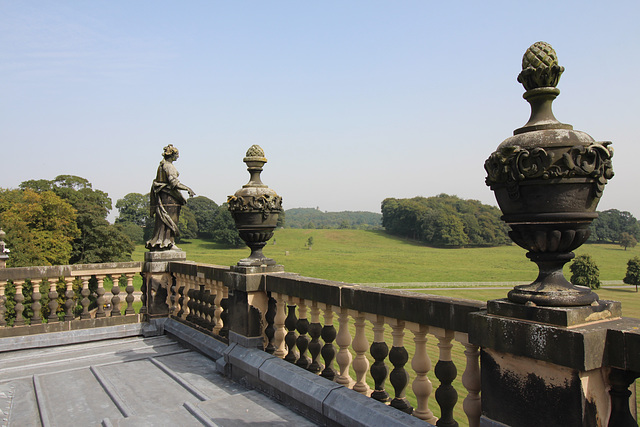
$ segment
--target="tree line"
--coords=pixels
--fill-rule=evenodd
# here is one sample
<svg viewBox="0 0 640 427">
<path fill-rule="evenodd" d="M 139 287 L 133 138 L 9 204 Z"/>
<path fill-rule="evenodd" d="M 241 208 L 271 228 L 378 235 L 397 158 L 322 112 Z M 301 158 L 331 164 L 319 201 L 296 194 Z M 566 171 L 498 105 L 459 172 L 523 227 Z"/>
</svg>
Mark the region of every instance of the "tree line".
<svg viewBox="0 0 640 427">
<path fill-rule="evenodd" d="M 378 213 L 359 211 L 324 212 L 317 208 L 295 208 L 286 210 L 286 217 L 285 228 L 312 229 L 381 229 L 381 223 L 382 215 Z"/>
<path fill-rule="evenodd" d="M 406 199 L 387 198 L 381 203 L 382 215 L 382 224 L 386 231 L 391 234 L 419 241 L 429 245 L 441 247 L 485 246 L 494 246 L 507 244 L 511 242 L 508 236 L 508 226 L 500 219 L 501 213 L 498 208 L 483 204 L 476 200 L 465 200 L 453 195 L 441 194 L 433 197 L 417 197 Z"/>
<path fill-rule="evenodd" d="M 130 260 L 134 245 L 119 226 L 110 223 L 106 218 L 112 207 L 112 202 L 107 193 L 93 188 L 91 183 L 86 179 L 71 175 L 60 175 L 52 180 L 30 180 L 21 183 L 18 189 L 0 189 L 0 225 L 6 233 L 6 242 L 11 251 L 7 266 L 53 265 L 75 263 L 92 263 Z"/>
</svg>

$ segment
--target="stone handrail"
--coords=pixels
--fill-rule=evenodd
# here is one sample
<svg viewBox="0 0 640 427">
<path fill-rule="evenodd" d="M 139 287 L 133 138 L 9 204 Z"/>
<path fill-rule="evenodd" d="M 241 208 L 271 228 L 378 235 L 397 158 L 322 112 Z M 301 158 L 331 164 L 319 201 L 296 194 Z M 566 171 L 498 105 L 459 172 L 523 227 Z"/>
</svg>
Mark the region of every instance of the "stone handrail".
<svg viewBox="0 0 640 427">
<path fill-rule="evenodd" d="M 132 306 L 134 299 L 133 277 L 141 272 L 142 262 L 115 262 L 111 263 L 3 268 L 0 272 L 0 336 L 13 336 L 17 335 L 59 331 L 69 327 L 66 322 L 108 318 L 112 319 L 121 318 L 117 321 L 90 322 L 86 327 L 100 326 L 110 324 L 136 322 L 140 320 L 138 316 L 134 319 L 129 318 L 136 313 Z M 13 328 L 7 328 L 6 309 L 7 296 L 5 295 L 7 283 L 12 283 L 15 288 L 15 317 L 12 323 Z M 121 291 L 117 280 L 122 276 L 126 277 L 127 285 L 125 290 L 127 306 L 123 317 L 120 307 L 121 299 L 119 295 Z M 104 280 L 108 275 L 114 279 L 110 298 L 105 298 Z M 60 313 L 57 286 L 64 286 L 64 316 Z M 43 296 L 40 291 L 42 284 L 50 288 L 47 295 L 49 303 L 44 308 L 41 303 Z M 25 318 L 26 313 L 24 304 L 26 297 L 32 298 L 31 309 L 33 314 Z M 93 295 L 88 287 L 93 276 L 97 281 L 97 290 Z M 32 290 L 30 295 L 24 295 L 26 282 L 31 282 Z M 89 312 L 90 298 L 96 301 L 95 313 Z M 74 282 L 82 287 L 79 296 L 73 291 Z M 80 315 L 76 317 L 74 309 L 78 303 L 82 308 Z M 27 326 L 28 331 L 17 327 Z M 48 316 L 43 316 L 44 311 L 48 311 Z"/>
<path fill-rule="evenodd" d="M 478 426 L 481 414 L 480 401 L 479 348 L 468 341 L 468 314 L 483 309 L 485 304 L 477 301 L 426 295 L 403 291 L 374 288 L 283 273 L 233 275 L 228 267 L 178 262 L 171 262 L 169 268 L 176 278 L 175 288 L 166 299 L 173 317 L 225 340 L 238 340 L 233 321 L 243 321 L 249 324 L 248 336 L 261 336 L 256 342 L 258 347 L 298 366 L 434 424 L 439 420 L 427 406 L 433 387 L 428 376 L 433 367 L 427 351 L 428 336 L 436 337 L 439 353 L 434 373 L 440 384 L 435 393 L 441 412 L 439 425 L 457 425 L 453 418 L 453 409 L 458 398 L 452 383 L 458 374 L 451 356 L 452 340 L 462 344 L 467 364 L 461 379 L 468 392 L 462 407 L 471 425 Z M 405 396 L 409 383 L 408 361 L 415 376 L 411 387 L 418 406 L 413 409 Z M 263 307 L 257 322 L 262 325 L 255 335 L 250 333 L 251 317 L 256 315 L 255 307 Z M 414 351 L 407 352 L 404 339 L 406 331 L 411 331 Z M 247 291 L 247 311 L 242 308 L 237 295 Z M 393 398 L 386 392 L 383 384 L 388 380 L 394 388 Z M 233 303 L 228 302 L 230 293 L 235 294 Z M 229 304 L 234 304 L 230 314 L 226 311 Z M 367 377 L 371 378 L 374 388 L 367 384 Z M 391 373 L 385 362 L 394 366 Z M 368 356 L 374 360 L 371 365 Z"/>
</svg>

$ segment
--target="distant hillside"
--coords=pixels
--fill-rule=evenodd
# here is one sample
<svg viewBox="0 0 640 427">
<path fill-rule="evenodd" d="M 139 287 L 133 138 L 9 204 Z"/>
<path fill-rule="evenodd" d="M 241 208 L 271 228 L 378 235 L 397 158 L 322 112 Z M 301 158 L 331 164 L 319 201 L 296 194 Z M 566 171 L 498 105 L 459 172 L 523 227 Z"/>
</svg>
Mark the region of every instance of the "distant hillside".
<svg viewBox="0 0 640 427">
<path fill-rule="evenodd" d="M 378 213 L 359 211 L 325 212 L 315 208 L 295 208 L 285 210 L 285 228 L 314 229 L 380 229 L 381 225 L 382 215 Z"/>
</svg>

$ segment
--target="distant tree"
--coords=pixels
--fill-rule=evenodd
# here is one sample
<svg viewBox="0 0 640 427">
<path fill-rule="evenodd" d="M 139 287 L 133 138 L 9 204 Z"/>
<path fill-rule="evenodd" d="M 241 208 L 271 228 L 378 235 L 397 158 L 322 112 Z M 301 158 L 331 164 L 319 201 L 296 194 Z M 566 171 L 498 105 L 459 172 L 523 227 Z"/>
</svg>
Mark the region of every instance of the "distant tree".
<svg viewBox="0 0 640 427">
<path fill-rule="evenodd" d="M 324 212 L 314 208 L 295 208 L 286 210 L 286 228 L 296 228 L 337 229 L 380 229 L 381 214 L 372 212 L 353 211 L 331 212 Z"/>
<path fill-rule="evenodd" d="M 620 243 L 622 235 L 625 232 L 633 236 L 636 240 L 640 240 L 640 223 L 631 213 L 614 209 L 611 209 L 603 212 L 598 212 L 598 218 L 595 219 L 590 226 L 591 234 L 589 240 L 604 243 Z"/>
<path fill-rule="evenodd" d="M 193 213 L 197 226 L 197 238 L 211 238 L 214 230 L 214 223 L 215 219 L 218 214 L 218 205 L 212 200 L 203 196 L 196 196 L 188 199 L 186 207 Z"/>
<path fill-rule="evenodd" d="M 636 289 L 636 292 L 638 292 L 638 285 L 640 285 L 640 257 L 636 256 L 628 261 L 626 275 L 623 280 L 624 284 L 635 285 Z"/>
<path fill-rule="evenodd" d="M 599 279 L 599 269 L 590 255 L 587 254 L 576 257 L 570 266 L 570 270 L 572 274 L 570 281 L 576 285 L 589 287 L 592 289 L 597 289 L 600 287 L 601 283 Z"/>
<path fill-rule="evenodd" d="M 309 250 L 311 250 L 314 243 L 313 235 L 312 237 L 311 235 L 308 239 L 306 244 Z"/>
<path fill-rule="evenodd" d="M 125 235 L 135 244 L 144 244 L 146 240 L 144 233 L 144 229 L 138 225 L 131 222 L 117 222 L 115 225 L 117 229 Z"/>
<path fill-rule="evenodd" d="M 638 242 L 637 241 L 635 237 L 629 233 L 625 232 L 621 232 L 619 243 L 626 251 L 628 246 L 632 248 L 636 246 Z"/>
<path fill-rule="evenodd" d="M 143 195 L 139 193 L 129 193 L 121 199 L 118 199 L 115 205 L 119 212 L 119 216 L 115 219 L 115 223 L 126 222 L 135 224 L 142 228 L 148 225 L 151 219 L 149 208 L 149 195 Z"/>
<path fill-rule="evenodd" d="M 246 244 L 240 237 L 231 214 L 228 209 L 228 205 L 225 203 L 218 207 L 218 214 L 214 221 L 213 231 L 212 236 L 213 240 L 219 243 L 233 247 L 242 247 Z"/>
<path fill-rule="evenodd" d="M 186 206 L 183 206 L 180 214 L 178 226 L 179 230 L 179 236 L 176 237 L 178 242 L 184 239 L 194 239 L 198 237 L 198 226 L 195 214 Z"/>
<path fill-rule="evenodd" d="M 8 261 L 8 266 L 13 267 L 23 266 L 68 264 L 72 253 L 72 242 L 81 235 L 76 223 L 76 212 L 70 204 L 51 191 L 45 190 L 39 193 L 28 188 L 23 190 L 0 190 L 0 222 L 7 235 L 5 239 L 7 246 L 11 251 L 11 255 Z"/>
<path fill-rule="evenodd" d="M 491 246 L 509 244 L 510 240 L 507 233 L 508 229 L 500 218 L 501 214 L 500 210 L 492 206 L 485 205 L 475 200 L 464 200 L 444 193 L 434 197 L 417 197 L 410 199 L 402 199 L 388 198 L 383 201 L 381 206 L 382 214 L 382 225 L 388 233 L 420 241 L 430 245 L 454 247 L 471 245 L 476 246 Z"/>
</svg>

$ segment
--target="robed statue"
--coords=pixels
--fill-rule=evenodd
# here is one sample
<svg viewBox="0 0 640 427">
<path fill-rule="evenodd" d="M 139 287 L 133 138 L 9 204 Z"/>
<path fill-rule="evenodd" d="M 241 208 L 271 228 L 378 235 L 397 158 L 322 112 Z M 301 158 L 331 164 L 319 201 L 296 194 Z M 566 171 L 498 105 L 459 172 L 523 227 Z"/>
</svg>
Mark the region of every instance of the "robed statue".
<svg viewBox="0 0 640 427">
<path fill-rule="evenodd" d="M 146 248 L 152 251 L 175 250 L 181 250 L 176 246 L 175 241 L 179 234 L 178 226 L 181 207 L 186 204 L 186 200 L 180 190 L 187 191 L 190 197 L 195 195 L 192 189 L 181 183 L 178 178 L 179 174 L 173 163 L 179 156 L 179 150 L 170 144 L 164 148 L 163 158 L 157 170 L 157 174 L 150 191 L 150 215 L 155 218 L 154 232 L 152 238 L 146 242 Z"/>
</svg>

